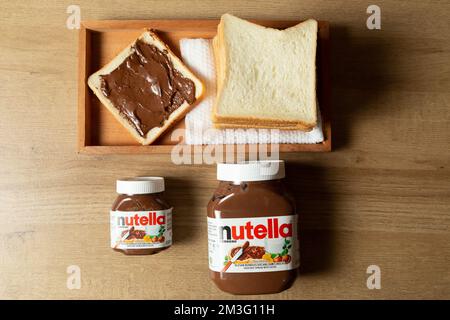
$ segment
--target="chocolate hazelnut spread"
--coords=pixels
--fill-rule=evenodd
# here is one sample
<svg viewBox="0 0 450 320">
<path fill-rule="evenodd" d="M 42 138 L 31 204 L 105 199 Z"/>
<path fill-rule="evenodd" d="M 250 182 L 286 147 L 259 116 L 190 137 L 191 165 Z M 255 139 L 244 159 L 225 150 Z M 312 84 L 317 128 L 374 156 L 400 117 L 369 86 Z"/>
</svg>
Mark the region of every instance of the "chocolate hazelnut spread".
<svg viewBox="0 0 450 320">
<path fill-rule="evenodd" d="M 143 138 L 152 128 L 162 126 L 171 114 L 186 101 L 191 105 L 195 100 L 195 86 L 192 80 L 184 77 L 174 66 L 166 51 L 138 39 L 132 47 L 132 53 L 114 70 L 109 74 L 102 76 L 101 91 L 138 132 Z"/>
<path fill-rule="evenodd" d="M 172 207 L 163 199 L 164 183 L 164 179 L 160 177 L 137 177 L 139 178 L 123 179 L 117 181 L 117 191 L 119 194 L 112 205 L 111 212 L 111 247 L 115 250 L 128 255 L 146 255 L 156 253 L 170 246 L 172 242 Z"/>
<path fill-rule="evenodd" d="M 299 264 L 298 253 L 297 220 L 294 202 L 283 183 L 284 173 L 284 161 L 261 161 L 237 164 L 218 164 L 218 176 L 219 184 L 207 207 L 210 277 L 220 290 L 235 294 L 263 294 L 280 292 L 290 287 L 297 277 L 297 269 Z"/>
</svg>

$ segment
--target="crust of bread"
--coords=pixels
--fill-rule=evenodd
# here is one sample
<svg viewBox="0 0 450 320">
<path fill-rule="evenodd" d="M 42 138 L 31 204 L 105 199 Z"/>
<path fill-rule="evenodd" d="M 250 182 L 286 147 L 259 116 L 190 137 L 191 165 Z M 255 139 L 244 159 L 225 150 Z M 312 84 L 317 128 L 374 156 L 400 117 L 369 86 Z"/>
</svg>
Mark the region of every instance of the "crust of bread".
<svg viewBox="0 0 450 320">
<path fill-rule="evenodd" d="M 314 127 L 315 126 L 311 126 L 307 127 L 300 124 L 296 125 L 288 126 L 279 125 L 279 126 L 275 125 L 253 124 L 248 124 L 226 123 L 220 123 L 217 122 L 213 123 L 214 127 L 218 129 L 240 129 L 238 128 L 247 129 L 268 129 L 289 130 L 298 130 L 307 132 L 311 131 Z"/>
<path fill-rule="evenodd" d="M 213 106 L 211 115 L 213 123 L 220 121 L 216 116 L 216 107 L 222 93 L 222 88 L 224 81 L 224 75 L 223 73 L 226 68 L 222 68 L 223 58 L 220 58 L 225 54 L 221 52 L 225 50 L 220 44 L 222 36 L 222 32 L 223 24 L 222 19 L 218 26 L 217 31 L 218 29 L 216 36 L 213 38 L 212 43 L 213 53 L 215 62 L 216 72 L 216 98 Z"/>
<path fill-rule="evenodd" d="M 274 128 L 285 127 L 305 129 L 307 130 L 314 127 L 316 125 L 309 125 L 301 122 L 291 123 L 285 123 L 276 121 L 272 121 L 262 120 L 258 119 L 254 121 L 250 121 L 247 119 L 236 119 L 232 122 L 218 121 L 213 123 L 223 127 L 226 126 L 231 127 L 235 126 L 240 127 L 255 127 Z"/>
<path fill-rule="evenodd" d="M 216 114 L 217 101 L 219 101 L 221 95 L 225 76 L 226 68 L 222 67 L 222 63 L 224 63 L 224 48 L 221 44 L 223 37 L 223 23 L 222 18 L 217 28 L 217 33 L 212 42 L 213 52 L 215 62 L 216 70 L 216 97 L 215 101 L 213 105 L 212 112 L 211 114 L 213 123 L 218 121 Z"/>
<path fill-rule="evenodd" d="M 217 113 L 217 106 L 223 91 L 222 88 L 228 76 L 226 68 L 227 54 L 224 44 L 223 20 L 221 20 L 218 26 L 217 34 L 213 39 L 213 49 L 216 68 L 216 80 L 217 94 L 216 99 L 213 105 L 211 117 L 213 123 L 216 128 L 271 128 L 278 129 L 282 128 L 288 130 L 296 130 L 309 131 L 317 125 L 317 109 L 314 110 L 316 121 L 309 123 L 296 120 L 291 120 L 261 117 L 244 117 L 222 116 Z M 290 29 L 301 27 L 302 24 L 308 21 L 308 20 L 286 29 L 286 31 Z M 313 90 L 316 91 L 316 81 L 310 84 L 313 86 Z"/>
<path fill-rule="evenodd" d="M 216 119 L 215 124 L 232 125 L 246 125 L 250 127 L 253 126 L 276 127 L 290 127 L 311 128 L 317 125 L 314 123 L 309 123 L 298 121 L 292 121 L 286 122 L 278 120 L 270 119 L 253 118 L 247 117 L 249 118 L 232 118 Z"/>
<path fill-rule="evenodd" d="M 158 36 L 151 30 L 145 30 L 139 37 L 124 49 L 113 59 L 107 64 L 88 78 L 88 85 L 102 103 L 111 113 L 130 133 L 136 140 L 143 145 L 148 145 L 155 141 L 161 134 L 178 121 L 184 117 L 186 113 L 190 110 L 203 95 L 205 90 L 202 81 L 195 76 Z M 167 50 L 167 55 L 175 68 L 185 77 L 193 81 L 195 86 L 195 101 L 191 106 L 185 101 L 183 104 L 170 114 L 168 119 L 164 122 L 163 126 L 153 128 L 147 133 L 145 137 L 140 136 L 135 127 L 131 125 L 127 119 L 121 115 L 119 111 L 101 91 L 101 76 L 109 74 L 119 66 L 129 55 L 133 53 L 132 47 L 138 39 L 157 47 L 160 51 Z"/>
</svg>

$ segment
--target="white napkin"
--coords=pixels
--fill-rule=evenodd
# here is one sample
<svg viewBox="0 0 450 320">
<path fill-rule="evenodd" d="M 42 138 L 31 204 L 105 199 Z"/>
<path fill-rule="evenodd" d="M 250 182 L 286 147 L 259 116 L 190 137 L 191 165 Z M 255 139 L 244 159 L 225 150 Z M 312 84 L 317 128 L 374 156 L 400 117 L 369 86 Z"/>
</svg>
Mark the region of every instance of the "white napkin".
<svg viewBox="0 0 450 320">
<path fill-rule="evenodd" d="M 211 119 L 211 114 L 214 101 L 216 95 L 215 78 L 215 69 L 212 45 L 211 41 L 207 39 L 180 39 L 180 49 L 183 60 L 190 69 L 203 80 L 206 87 L 206 93 L 200 102 L 186 115 L 185 120 L 186 133 L 185 136 L 186 144 L 196 145 L 203 144 L 252 144 L 283 143 L 312 144 L 322 142 L 324 139 L 319 109 L 318 110 L 318 125 L 309 132 L 305 132 L 297 130 L 252 129 L 215 129 Z"/>
</svg>

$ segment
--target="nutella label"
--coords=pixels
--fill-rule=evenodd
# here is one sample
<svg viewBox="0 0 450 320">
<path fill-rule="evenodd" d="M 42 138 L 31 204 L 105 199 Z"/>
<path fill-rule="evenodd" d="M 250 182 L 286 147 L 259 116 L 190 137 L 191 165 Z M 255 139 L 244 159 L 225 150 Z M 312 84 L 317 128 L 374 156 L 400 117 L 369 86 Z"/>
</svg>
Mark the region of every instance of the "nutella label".
<svg viewBox="0 0 450 320">
<path fill-rule="evenodd" d="M 117 249 L 146 249 L 166 247 L 172 245 L 172 208 L 167 210 L 147 211 L 110 211 L 111 227 L 111 247 Z"/>
<path fill-rule="evenodd" d="M 299 266 L 297 228 L 297 215 L 290 215 L 286 216 L 281 216 L 258 218 L 240 218 L 220 219 L 208 217 L 208 233 L 209 267 L 212 271 L 221 272 L 238 273 L 279 271 L 295 269 Z M 220 216 L 220 212 L 216 210 L 216 216 Z"/>
</svg>

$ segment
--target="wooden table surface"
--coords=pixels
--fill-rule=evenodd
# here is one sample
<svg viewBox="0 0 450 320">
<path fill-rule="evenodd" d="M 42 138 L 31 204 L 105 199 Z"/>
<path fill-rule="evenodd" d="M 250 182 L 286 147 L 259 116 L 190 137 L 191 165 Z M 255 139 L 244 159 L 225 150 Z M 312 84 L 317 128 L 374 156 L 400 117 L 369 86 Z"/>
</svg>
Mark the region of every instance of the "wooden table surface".
<svg viewBox="0 0 450 320">
<path fill-rule="evenodd" d="M 334 121 L 333 126 L 334 152 L 281 154 L 288 163 L 288 183 L 294 191 L 300 208 L 302 264 L 300 276 L 292 288 L 280 294 L 249 298 L 301 299 L 355 298 L 370 299 L 393 298 L 450 298 L 450 58 L 449 23 L 450 5 L 448 1 L 375 1 L 381 9 L 382 30 L 367 30 L 366 1 L 214 1 L 128 1 L 123 3 L 106 1 L 79 1 L 82 19 L 218 18 L 222 13 L 229 12 L 245 18 L 272 19 L 302 19 L 310 17 L 331 22 Z M 139 155 L 87 156 L 76 153 L 77 59 L 78 31 L 66 29 L 67 7 L 72 1 L 2 1 L 0 5 L 0 127 L 0 299 L 57 298 L 230 299 L 235 297 L 220 292 L 208 279 L 205 207 L 216 185 L 214 165 L 173 165 L 169 155 Z M 159 174 L 167 178 L 167 198 L 175 208 L 173 247 L 161 254 L 145 257 L 126 257 L 109 249 L 109 208 L 114 198 L 116 177 Z M 381 269 L 381 290 L 369 290 L 366 285 L 368 265 L 378 265 Z M 69 290 L 66 285 L 69 265 L 78 265 L 81 271 L 81 290 Z"/>
</svg>

